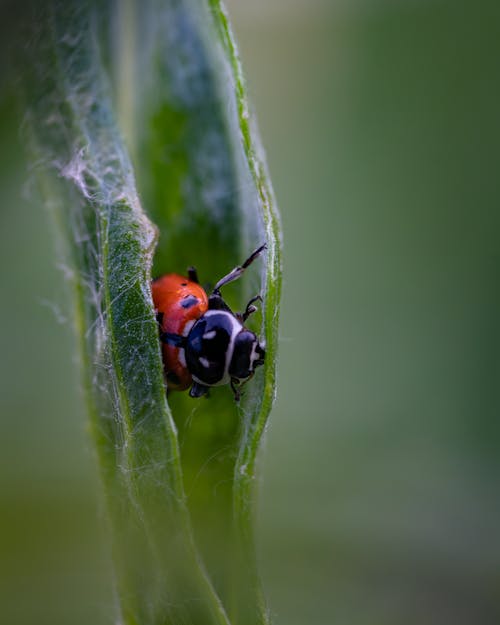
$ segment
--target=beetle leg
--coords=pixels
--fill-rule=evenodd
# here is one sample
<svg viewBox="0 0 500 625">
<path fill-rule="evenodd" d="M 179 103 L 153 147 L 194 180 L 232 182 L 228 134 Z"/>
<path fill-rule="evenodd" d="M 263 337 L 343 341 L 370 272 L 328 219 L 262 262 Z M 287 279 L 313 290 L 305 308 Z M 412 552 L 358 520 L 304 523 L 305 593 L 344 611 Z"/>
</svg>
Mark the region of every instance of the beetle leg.
<svg viewBox="0 0 500 625">
<path fill-rule="evenodd" d="M 165 332 L 160 334 L 160 338 L 161 342 L 166 343 L 175 347 L 185 347 L 186 341 L 186 337 L 173 333 Z"/>
<path fill-rule="evenodd" d="M 259 295 L 257 295 L 251 299 L 250 300 L 247 305 L 244 313 L 241 315 L 243 322 L 252 314 L 258 310 L 256 306 L 252 304 L 257 301 L 261 301 L 262 303 L 262 297 Z"/>
<path fill-rule="evenodd" d="M 163 321 L 164 313 L 162 312 L 158 312 L 156 315 L 156 319 L 159 325 L 161 326 Z"/>
<path fill-rule="evenodd" d="M 220 288 L 225 285 L 233 281 L 238 279 L 243 273 L 248 266 L 260 255 L 263 250 L 267 248 L 267 244 L 264 244 L 257 249 L 246 259 L 242 265 L 236 267 L 228 274 L 219 280 L 216 284 L 212 292 L 213 295 L 220 295 Z"/>
<path fill-rule="evenodd" d="M 209 387 L 204 385 L 194 381 L 189 392 L 190 397 L 194 398 L 198 398 L 204 395 L 208 395 Z"/>
<path fill-rule="evenodd" d="M 173 371 L 168 371 L 165 376 L 167 384 L 168 389 L 170 384 L 174 385 L 178 385 L 180 384 L 180 380 L 178 375 Z"/>
<path fill-rule="evenodd" d="M 233 392 L 235 401 L 238 403 L 240 401 L 241 395 L 240 390 L 236 387 L 238 386 L 240 382 L 238 378 L 231 378 L 231 383 L 230 381 L 231 388 Z"/>
</svg>

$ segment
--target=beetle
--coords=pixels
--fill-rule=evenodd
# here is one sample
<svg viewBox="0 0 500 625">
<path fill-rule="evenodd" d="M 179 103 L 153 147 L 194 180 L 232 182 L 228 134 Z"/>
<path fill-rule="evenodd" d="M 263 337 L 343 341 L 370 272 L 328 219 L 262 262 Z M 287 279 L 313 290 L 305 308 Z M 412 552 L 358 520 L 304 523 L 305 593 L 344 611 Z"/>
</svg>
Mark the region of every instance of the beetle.
<svg viewBox="0 0 500 625">
<path fill-rule="evenodd" d="M 263 365 L 265 358 L 265 346 L 244 324 L 248 317 L 257 310 L 255 302 L 263 300 L 260 295 L 251 298 L 243 313 L 234 313 L 223 299 L 219 289 L 241 277 L 245 270 L 266 248 L 265 244 L 254 251 L 241 265 L 234 268 L 217 282 L 209 296 L 199 283 L 196 268 L 189 268 L 187 277 L 176 274 L 167 274 L 152 281 L 152 295 L 159 325 L 167 390 L 190 390 L 189 395 L 195 399 L 207 394 L 210 387 L 230 384 L 236 401 L 241 399 L 240 387 L 254 375 L 256 367 Z"/>
</svg>

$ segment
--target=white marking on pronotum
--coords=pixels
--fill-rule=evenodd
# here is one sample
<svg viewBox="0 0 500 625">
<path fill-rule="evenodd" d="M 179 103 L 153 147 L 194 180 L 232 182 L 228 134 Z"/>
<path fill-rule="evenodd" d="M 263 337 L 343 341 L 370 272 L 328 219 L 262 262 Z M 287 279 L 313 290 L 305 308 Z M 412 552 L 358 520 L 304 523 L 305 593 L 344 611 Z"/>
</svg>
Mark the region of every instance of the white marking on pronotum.
<svg viewBox="0 0 500 625">
<path fill-rule="evenodd" d="M 216 335 L 217 334 L 215 330 L 211 330 L 203 335 L 203 339 L 207 339 L 208 340 L 214 338 Z"/>
<path fill-rule="evenodd" d="M 203 367 L 208 368 L 210 367 L 210 362 L 205 357 L 201 357 L 200 356 L 199 361 L 203 366 Z"/>
</svg>

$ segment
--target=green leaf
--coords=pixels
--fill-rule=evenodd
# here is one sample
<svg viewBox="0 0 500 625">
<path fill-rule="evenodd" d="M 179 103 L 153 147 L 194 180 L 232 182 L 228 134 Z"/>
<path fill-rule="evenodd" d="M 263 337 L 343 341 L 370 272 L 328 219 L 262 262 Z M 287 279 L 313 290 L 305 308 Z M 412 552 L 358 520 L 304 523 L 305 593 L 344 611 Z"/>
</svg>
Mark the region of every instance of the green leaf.
<svg viewBox="0 0 500 625">
<path fill-rule="evenodd" d="M 242 625 L 269 622 L 255 563 L 252 515 L 258 451 L 275 393 L 275 372 L 280 285 L 280 227 L 262 153 L 249 114 L 240 65 L 227 19 L 219 2 L 203 0 L 146 0 L 142 2 L 73 2 L 55 2 L 39 16 L 39 28 L 33 41 L 32 73 L 25 81 L 27 97 L 31 105 L 28 117 L 33 154 L 42 171 L 40 181 L 59 227 L 76 299 L 76 317 L 91 424 L 106 493 L 122 617 L 126 624 L 229 623 Z M 240 406 L 236 404 L 228 387 L 214 388 L 209 400 L 193 400 L 185 394 L 172 393 L 166 401 L 156 321 L 150 294 L 151 266 L 155 275 L 197 265 L 202 282 L 214 282 L 265 241 L 268 253 L 251 267 L 240 281 L 225 288 L 224 295 L 233 309 L 243 310 L 249 298 L 259 292 L 265 300 L 251 327 L 266 338 L 266 364 L 249 384 Z M 129 144 L 126 148 L 119 127 Z"/>
<path fill-rule="evenodd" d="M 254 321 L 267 341 L 267 365 L 246 388 L 246 395 L 239 409 L 226 388 L 214 389 L 211 400 L 194 407 L 190 398 L 174 394 L 169 398 L 179 430 L 184 474 L 196 536 L 210 570 L 216 572 L 217 587 L 225 602 L 240 610 L 238 622 L 268 622 L 256 571 L 252 516 L 257 454 L 275 392 L 275 371 L 280 285 L 280 225 L 257 134 L 251 122 L 239 60 L 226 16 L 220 3 L 197 0 L 179 2 L 145 1 L 132 19 L 139 25 L 135 39 L 136 65 L 132 81 L 134 88 L 130 139 L 131 151 L 135 156 L 141 194 L 160 230 L 155 266 L 157 274 L 174 270 L 182 273 L 189 264 L 197 265 L 202 281 L 214 282 L 264 241 L 269 247 L 264 263 L 257 260 L 250 274 L 224 292 L 234 310 L 243 310 L 249 298 L 259 292 L 264 296 L 263 315 Z M 233 545 L 228 549 L 228 539 L 233 534 Z"/>
<path fill-rule="evenodd" d="M 36 48 L 35 75 L 30 85 L 31 123 L 38 160 L 47 167 L 43 183 L 64 235 L 71 261 L 70 269 L 77 297 L 76 315 L 82 347 L 83 370 L 89 401 L 92 434 L 96 442 L 111 519 L 114 554 L 124 623 L 227 623 L 224 611 L 201 567 L 193 545 L 183 487 L 176 430 L 165 399 L 157 328 L 150 293 L 150 271 L 156 231 L 144 214 L 138 200 L 131 166 L 115 124 L 106 82 L 92 28 L 93 20 L 99 15 L 84 5 L 61 3 L 42 16 L 43 27 Z"/>
</svg>

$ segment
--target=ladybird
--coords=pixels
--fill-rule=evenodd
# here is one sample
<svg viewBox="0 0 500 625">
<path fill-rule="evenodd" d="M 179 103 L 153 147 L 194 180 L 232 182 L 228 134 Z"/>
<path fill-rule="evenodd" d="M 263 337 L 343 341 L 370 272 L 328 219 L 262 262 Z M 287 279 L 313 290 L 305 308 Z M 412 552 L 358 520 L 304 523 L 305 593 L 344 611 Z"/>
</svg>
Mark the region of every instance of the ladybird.
<svg viewBox="0 0 500 625">
<path fill-rule="evenodd" d="M 176 274 L 168 274 L 154 280 L 152 284 L 152 295 L 159 325 L 167 390 L 190 390 L 189 395 L 196 398 L 207 394 L 210 387 L 230 384 L 236 401 L 241 397 L 240 387 L 254 375 L 255 368 L 264 364 L 265 350 L 261 341 L 244 324 L 248 317 L 257 310 L 255 302 L 262 299 L 260 295 L 253 297 L 248 303 L 243 313 L 234 313 L 223 299 L 220 290 L 223 286 L 238 279 L 246 269 L 266 248 L 265 244 L 253 252 L 242 265 L 236 267 L 218 281 L 209 296 L 199 283 L 196 270 L 190 267 L 187 277 Z"/>
</svg>

